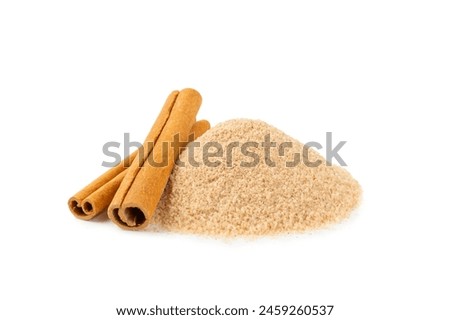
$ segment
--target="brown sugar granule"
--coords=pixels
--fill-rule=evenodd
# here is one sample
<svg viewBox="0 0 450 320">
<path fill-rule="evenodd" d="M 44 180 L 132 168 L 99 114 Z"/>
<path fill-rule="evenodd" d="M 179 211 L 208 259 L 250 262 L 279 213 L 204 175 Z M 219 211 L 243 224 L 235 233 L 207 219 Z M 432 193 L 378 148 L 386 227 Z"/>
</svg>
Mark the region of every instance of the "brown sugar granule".
<svg viewBox="0 0 450 320">
<path fill-rule="evenodd" d="M 358 204 L 362 189 L 347 171 L 340 167 L 327 165 L 326 160 L 311 148 L 305 150 L 303 144 L 285 134 L 279 130 L 261 121 L 239 119 L 227 121 L 216 126 L 195 141 L 198 145 L 192 145 L 182 153 L 171 175 L 170 179 L 151 223 L 152 228 L 191 233 L 226 236 L 248 235 L 253 236 L 305 231 L 318 228 L 343 220 Z M 268 149 L 262 145 L 269 134 L 274 147 L 270 148 L 270 157 L 267 156 Z M 293 166 L 293 160 L 300 155 L 303 161 Z M 306 161 L 310 164 L 320 160 L 320 165 L 316 166 L 306 165 Z M 207 153 L 219 155 L 215 157 L 204 158 Z M 255 165 L 255 154 L 260 159 Z M 230 146 L 236 146 L 229 152 Z M 222 147 L 221 155 L 218 145 Z M 304 149 L 307 156 L 303 158 Z M 241 147 L 247 142 L 246 148 Z"/>
</svg>

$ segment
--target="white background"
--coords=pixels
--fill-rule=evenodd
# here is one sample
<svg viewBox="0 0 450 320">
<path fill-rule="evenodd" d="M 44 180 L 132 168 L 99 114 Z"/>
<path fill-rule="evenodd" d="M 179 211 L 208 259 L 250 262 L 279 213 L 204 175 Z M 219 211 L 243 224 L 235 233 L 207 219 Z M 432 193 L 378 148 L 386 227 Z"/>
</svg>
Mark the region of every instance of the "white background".
<svg viewBox="0 0 450 320">
<path fill-rule="evenodd" d="M 4 319 L 116 319 L 115 307 L 184 306 L 239 306 L 257 309 L 260 304 L 335 304 L 331 319 L 449 319 L 449 183 L 448 110 L 450 106 L 450 11 L 448 1 L 178 1 L 2 1 L 0 5 L 0 50 L 1 210 L 0 317 Z M 215 123 L 234 118 L 263 119 L 301 141 L 324 141 L 326 131 L 332 131 L 335 139 L 348 141 L 341 153 L 354 177 L 360 182 L 364 190 L 363 203 L 348 221 L 328 229 L 309 234 L 247 240 L 222 240 L 186 235 L 125 232 L 103 218 L 94 222 L 79 221 L 70 214 L 66 202 L 69 197 L 105 170 L 100 164 L 105 159 L 101 148 L 106 141 L 122 141 L 124 131 L 137 141 L 144 139 L 169 91 L 186 87 L 197 88 L 204 98 L 200 116 Z"/>
</svg>

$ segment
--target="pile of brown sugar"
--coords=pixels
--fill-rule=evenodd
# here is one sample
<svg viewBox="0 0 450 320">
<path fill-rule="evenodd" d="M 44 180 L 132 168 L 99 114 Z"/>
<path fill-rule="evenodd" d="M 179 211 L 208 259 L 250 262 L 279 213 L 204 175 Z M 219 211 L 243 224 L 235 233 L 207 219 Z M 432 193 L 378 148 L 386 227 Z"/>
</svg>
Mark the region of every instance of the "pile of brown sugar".
<svg viewBox="0 0 450 320">
<path fill-rule="evenodd" d="M 361 194 L 361 189 L 358 183 L 347 171 L 340 167 L 327 165 L 325 159 L 312 149 L 306 149 L 308 166 L 304 160 L 293 166 L 296 155 L 303 155 L 304 145 L 275 128 L 261 121 L 249 120 L 231 120 L 215 126 L 194 142 L 198 144 L 187 149 L 181 154 L 151 222 L 153 228 L 172 231 L 223 236 L 249 235 L 253 236 L 305 231 L 319 228 L 345 219 L 358 204 Z M 268 134 L 276 147 L 264 148 L 261 144 Z M 280 150 L 281 144 L 292 142 L 292 147 Z M 236 147 L 227 155 L 228 147 L 232 144 Z M 205 159 L 207 152 L 218 156 Z M 245 142 L 250 142 L 245 149 L 241 148 Z M 218 144 L 223 148 L 221 155 L 218 148 Z M 321 165 L 310 165 L 320 160 Z M 260 161 L 255 161 L 256 154 Z"/>
</svg>

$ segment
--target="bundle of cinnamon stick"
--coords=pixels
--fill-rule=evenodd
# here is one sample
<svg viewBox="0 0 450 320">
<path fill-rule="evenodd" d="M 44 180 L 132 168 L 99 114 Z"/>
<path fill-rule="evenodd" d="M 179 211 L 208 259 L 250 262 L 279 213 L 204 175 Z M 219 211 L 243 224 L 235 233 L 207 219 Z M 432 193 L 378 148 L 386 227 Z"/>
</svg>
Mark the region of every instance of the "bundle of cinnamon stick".
<svg viewBox="0 0 450 320">
<path fill-rule="evenodd" d="M 129 230 L 142 230 L 148 226 L 164 190 L 175 163 L 182 149 L 191 141 L 199 137 L 211 127 L 207 120 L 196 121 L 196 116 L 199 110 L 202 99 L 199 93 L 193 89 L 185 89 L 180 91 L 174 91 L 168 97 L 161 111 L 142 146 L 128 157 L 93 181 L 69 199 L 68 206 L 75 217 L 85 220 L 90 220 L 107 210 L 108 217 L 121 228 Z"/>
</svg>

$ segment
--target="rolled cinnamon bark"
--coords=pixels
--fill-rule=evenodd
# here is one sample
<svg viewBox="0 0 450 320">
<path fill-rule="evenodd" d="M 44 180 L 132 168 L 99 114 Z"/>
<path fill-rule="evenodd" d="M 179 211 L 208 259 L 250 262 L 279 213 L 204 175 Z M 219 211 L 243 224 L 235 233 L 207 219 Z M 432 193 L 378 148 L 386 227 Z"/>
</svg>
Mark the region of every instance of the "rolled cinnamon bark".
<svg viewBox="0 0 450 320">
<path fill-rule="evenodd" d="M 126 169 L 125 163 L 133 163 L 136 158 L 137 151 L 125 159 L 117 166 L 109 170 L 80 191 L 76 195 L 69 199 L 69 208 L 76 217 L 85 220 L 90 220 L 101 212 L 104 208 L 95 207 L 89 202 L 84 201 L 87 197 L 112 180 Z M 153 141 L 157 139 L 169 117 L 172 108 L 178 94 L 178 91 L 174 91 L 168 97 L 153 127 L 146 140 Z M 101 198 L 100 203 L 110 202 L 113 199 L 108 199 L 111 194 L 106 194 L 102 193 L 96 195 Z M 113 189 L 119 179 L 117 179 L 109 186 Z"/>
<path fill-rule="evenodd" d="M 145 159 L 135 158 L 127 172 L 108 209 L 108 215 L 111 220 L 123 229 L 132 230 L 141 230 L 147 227 L 159 201 L 180 151 L 187 144 L 190 131 L 194 124 L 196 116 L 201 104 L 201 95 L 193 89 L 183 89 L 173 101 L 173 106 L 163 128 L 155 139 L 146 139 L 143 146 Z M 148 137 L 152 138 L 151 132 Z"/>
<path fill-rule="evenodd" d="M 105 210 L 110 204 L 121 183 L 127 172 L 128 168 L 124 171 L 123 171 L 111 180 L 106 183 L 83 200 L 82 205 L 83 212 L 85 212 L 85 216 L 93 217 L 99 214 Z M 210 128 L 210 123 L 206 120 L 200 120 L 194 124 L 190 132 L 188 141 L 190 142 L 198 138 Z M 136 156 L 134 154 L 133 160 Z M 137 153 L 140 150 L 136 150 Z"/>
<path fill-rule="evenodd" d="M 129 165 L 133 162 L 138 154 L 143 152 L 142 147 L 131 154 L 131 155 L 116 166 L 110 169 L 93 181 L 79 192 L 69 199 L 68 204 L 70 210 L 77 218 L 85 220 L 90 220 L 100 214 L 109 206 L 125 175 Z M 163 128 L 169 116 L 178 92 L 176 91 L 169 96 L 152 129 L 147 138 L 156 140 Z M 191 139 L 196 139 L 211 127 L 207 120 L 202 120 L 195 123 L 191 132 Z"/>
</svg>

